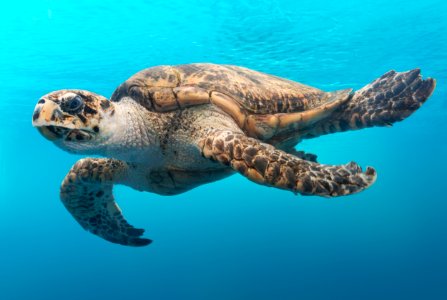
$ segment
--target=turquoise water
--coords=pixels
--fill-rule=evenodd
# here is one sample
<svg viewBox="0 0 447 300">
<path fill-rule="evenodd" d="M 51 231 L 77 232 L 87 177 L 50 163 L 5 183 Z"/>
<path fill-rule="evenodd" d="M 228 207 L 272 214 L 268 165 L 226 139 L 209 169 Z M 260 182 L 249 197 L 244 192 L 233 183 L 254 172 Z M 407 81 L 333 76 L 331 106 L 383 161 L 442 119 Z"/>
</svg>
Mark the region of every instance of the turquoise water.
<svg viewBox="0 0 447 300">
<path fill-rule="evenodd" d="M 0 288 L 0 299 L 370 299 L 447 299 L 447 199 L 446 195 L 447 141 L 447 4 L 443 1 L 311 1 L 137 1 L 127 4 L 117 1 L 14 1 L 3 4 L 0 14 L 0 86 L 1 90 L 0 117 Z M 236 64 L 295 80 L 327 90 L 352 87 L 357 89 L 391 69 L 402 71 L 420 67 L 423 75 L 436 78 L 439 84 L 430 100 L 409 119 L 390 128 L 377 128 L 326 136 L 304 142 L 298 147 L 317 154 L 323 163 L 345 163 L 351 160 L 377 168 L 378 179 L 374 186 L 362 193 L 337 199 L 295 196 L 291 193 L 255 185 L 238 175 L 170 198 L 117 187 L 115 193 L 128 220 L 138 227 L 147 229 L 146 235 L 155 241 L 147 248 L 131 248 L 108 243 L 82 230 L 59 201 L 59 186 L 67 171 L 79 157 L 63 152 L 42 138 L 31 125 L 32 110 L 40 96 L 50 91 L 63 88 L 82 88 L 110 96 L 115 87 L 135 72 L 151 65 L 207 62 Z"/>
</svg>

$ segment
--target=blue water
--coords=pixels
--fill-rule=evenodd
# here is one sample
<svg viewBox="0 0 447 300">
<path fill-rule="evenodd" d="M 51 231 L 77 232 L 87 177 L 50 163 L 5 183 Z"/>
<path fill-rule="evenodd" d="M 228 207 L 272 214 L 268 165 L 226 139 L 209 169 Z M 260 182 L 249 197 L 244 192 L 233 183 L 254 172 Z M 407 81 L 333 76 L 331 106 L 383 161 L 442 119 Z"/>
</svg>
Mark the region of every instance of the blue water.
<svg viewBox="0 0 447 300">
<path fill-rule="evenodd" d="M 447 198 L 446 194 L 447 144 L 447 2 L 439 0 L 373 1 L 247 1 L 162 1 L 56 1 L 6 1 L 0 11 L 0 202 L 0 299 L 200 299 L 447 299 Z M 420 67 L 424 76 L 436 77 L 438 85 L 430 100 L 409 119 L 390 128 L 377 128 L 325 136 L 302 143 L 299 148 L 317 154 L 323 163 L 345 163 L 353 159 L 363 166 L 372 165 L 378 170 L 378 181 L 363 193 L 336 199 L 295 196 L 291 193 L 257 185 L 237 175 L 175 197 L 164 197 L 117 186 L 115 193 L 128 220 L 138 227 L 145 228 L 154 243 L 146 248 L 131 248 L 108 243 L 82 230 L 59 201 L 59 186 L 67 171 L 79 157 L 63 152 L 40 136 L 30 123 L 35 102 L 45 93 L 62 88 L 82 88 L 110 96 L 116 86 L 134 73 L 150 65 L 208 62 L 242 65 L 328 90 L 352 87 L 357 89 L 391 69 L 402 71 Z"/>
</svg>

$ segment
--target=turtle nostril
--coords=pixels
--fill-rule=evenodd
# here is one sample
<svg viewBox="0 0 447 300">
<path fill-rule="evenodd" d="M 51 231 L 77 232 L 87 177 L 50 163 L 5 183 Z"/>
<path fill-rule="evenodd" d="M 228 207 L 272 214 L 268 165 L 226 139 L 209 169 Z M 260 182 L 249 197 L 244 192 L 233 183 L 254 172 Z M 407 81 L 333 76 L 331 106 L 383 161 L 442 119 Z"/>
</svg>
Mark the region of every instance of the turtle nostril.
<svg viewBox="0 0 447 300">
<path fill-rule="evenodd" d="M 40 99 L 38 102 L 38 104 L 44 104 L 45 103 L 45 99 Z"/>
<path fill-rule="evenodd" d="M 41 110 L 41 108 L 39 107 L 37 108 L 36 108 L 33 114 L 33 118 L 32 116 L 33 121 L 35 121 L 39 118 Z"/>
<path fill-rule="evenodd" d="M 33 117 L 33 121 L 37 120 L 39 116 L 39 112 L 34 112 Z"/>
</svg>

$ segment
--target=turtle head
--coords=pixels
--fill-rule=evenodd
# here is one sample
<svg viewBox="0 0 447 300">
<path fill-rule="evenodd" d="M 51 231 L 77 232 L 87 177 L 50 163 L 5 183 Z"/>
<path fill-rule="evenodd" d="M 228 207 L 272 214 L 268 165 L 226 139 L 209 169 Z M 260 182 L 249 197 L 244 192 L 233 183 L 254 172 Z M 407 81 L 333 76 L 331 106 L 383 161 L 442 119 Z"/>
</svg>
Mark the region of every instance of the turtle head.
<svg viewBox="0 0 447 300">
<path fill-rule="evenodd" d="M 58 90 L 45 95 L 39 100 L 34 110 L 32 120 L 33 126 L 35 126 L 43 136 L 65 150 L 77 153 L 83 153 L 90 152 L 100 144 L 106 138 L 101 133 L 101 121 L 114 113 L 114 109 L 113 104 L 104 97 L 88 91 L 80 90 Z"/>
</svg>

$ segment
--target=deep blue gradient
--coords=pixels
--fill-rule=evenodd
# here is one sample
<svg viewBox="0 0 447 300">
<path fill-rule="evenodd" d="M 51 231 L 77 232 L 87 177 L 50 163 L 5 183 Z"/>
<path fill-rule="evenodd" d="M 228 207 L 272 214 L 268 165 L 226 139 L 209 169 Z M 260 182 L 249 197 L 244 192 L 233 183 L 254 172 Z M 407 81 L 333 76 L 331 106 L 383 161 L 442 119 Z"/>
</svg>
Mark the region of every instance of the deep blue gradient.
<svg viewBox="0 0 447 300">
<path fill-rule="evenodd" d="M 197 0 L 145 1 L 49 1 L 6 1 L 0 11 L 0 237 L 0 299 L 180 299 L 447 299 L 447 158 L 447 2 L 439 0 L 312 1 L 201 1 Z M 438 85 L 431 99 L 410 118 L 389 128 L 377 128 L 326 136 L 303 142 L 298 148 L 318 154 L 322 163 L 345 163 L 353 159 L 363 166 L 372 165 L 378 170 L 378 180 L 371 188 L 360 194 L 334 199 L 295 196 L 291 193 L 257 185 L 237 175 L 178 196 L 166 197 L 136 191 L 120 186 L 115 189 L 116 196 L 128 220 L 138 227 L 148 229 L 146 235 L 155 241 L 150 247 L 130 248 L 109 243 L 86 232 L 72 219 L 59 200 L 59 186 L 67 171 L 79 157 L 63 152 L 41 137 L 31 125 L 31 115 L 36 102 L 44 93 L 63 88 L 88 89 L 108 97 L 120 83 L 137 71 L 153 65 L 210 62 L 240 65 L 295 80 L 324 89 L 359 88 L 391 69 L 402 71 L 420 67 L 424 76 L 436 77 Z"/>
</svg>

